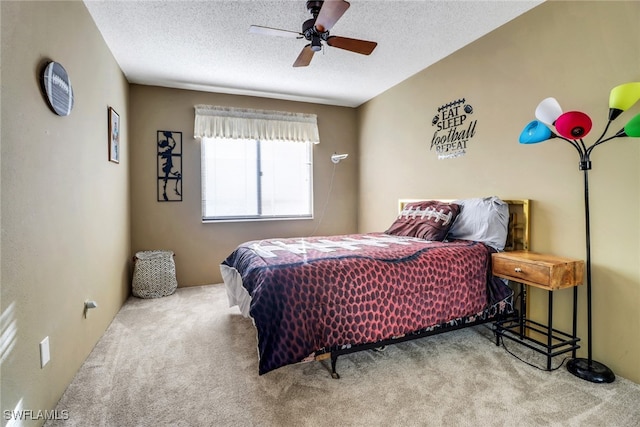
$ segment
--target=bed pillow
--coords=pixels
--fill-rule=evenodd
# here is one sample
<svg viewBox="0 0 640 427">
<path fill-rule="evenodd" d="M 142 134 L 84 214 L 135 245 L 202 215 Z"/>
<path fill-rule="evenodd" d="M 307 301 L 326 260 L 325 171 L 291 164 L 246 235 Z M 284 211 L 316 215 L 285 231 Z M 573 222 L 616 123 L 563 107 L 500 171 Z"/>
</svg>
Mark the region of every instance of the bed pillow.
<svg viewBox="0 0 640 427">
<path fill-rule="evenodd" d="M 446 203 L 432 200 L 428 201 L 413 202 L 406 204 L 398 217 L 391 226 L 385 233 L 394 235 L 415 237 L 433 241 L 441 241 L 445 239 L 460 210 L 460 206 L 453 203 Z"/>
<path fill-rule="evenodd" d="M 509 211 L 508 204 L 497 197 L 493 196 L 492 197 L 457 200 L 453 203 L 460 205 L 460 212 L 455 222 L 451 227 L 447 238 L 480 241 L 494 248 L 499 251 L 503 251 L 506 243 L 508 229 L 509 215 Z"/>
</svg>

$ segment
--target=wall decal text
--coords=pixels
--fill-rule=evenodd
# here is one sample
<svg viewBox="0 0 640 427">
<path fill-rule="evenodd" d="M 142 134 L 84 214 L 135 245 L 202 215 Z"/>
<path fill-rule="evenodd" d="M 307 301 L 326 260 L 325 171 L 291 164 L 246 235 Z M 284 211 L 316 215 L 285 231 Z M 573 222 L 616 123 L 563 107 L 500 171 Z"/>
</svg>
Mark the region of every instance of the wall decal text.
<svg viewBox="0 0 640 427">
<path fill-rule="evenodd" d="M 435 128 L 430 147 L 430 151 L 435 151 L 439 159 L 445 159 L 459 157 L 466 153 L 468 143 L 475 134 L 477 121 L 469 118 L 473 113 L 473 107 L 462 98 L 441 106 L 432 120 L 432 127 Z"/>
</svg>

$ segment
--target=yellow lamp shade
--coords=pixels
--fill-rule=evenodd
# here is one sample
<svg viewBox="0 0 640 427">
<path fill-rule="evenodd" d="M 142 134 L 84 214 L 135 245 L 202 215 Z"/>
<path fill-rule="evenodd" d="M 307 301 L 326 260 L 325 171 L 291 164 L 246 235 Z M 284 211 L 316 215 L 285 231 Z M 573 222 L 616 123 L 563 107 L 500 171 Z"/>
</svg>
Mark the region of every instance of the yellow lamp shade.
<svg viewBox="0 0 640 427">
<path fill-rule="evenodd" d="M 609 120 L 613 120 L 619 116 L 624 111 L 625 111 L 636 103 L 640 98 L 640 82 L 631 82 L 614 87 L 611 91 L 609 101 Z"/>
</svg>

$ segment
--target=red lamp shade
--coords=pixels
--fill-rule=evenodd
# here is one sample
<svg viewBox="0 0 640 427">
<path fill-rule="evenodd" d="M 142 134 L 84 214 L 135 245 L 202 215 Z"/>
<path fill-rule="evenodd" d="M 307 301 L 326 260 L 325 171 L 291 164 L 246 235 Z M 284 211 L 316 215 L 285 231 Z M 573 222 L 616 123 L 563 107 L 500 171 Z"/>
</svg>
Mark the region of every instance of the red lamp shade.
<svg viewBox="0 0 640 427">
<path fill-rule="evenodd" d="M 557 132 L 562 136 L 568 139 L 579 139 L 583 138 L 588 134 L 592 127 L 592 121 L 587 114 L 577 111 L 571 111 L 564 113 L 557 118 L 555 125 Z"/>
</svg>

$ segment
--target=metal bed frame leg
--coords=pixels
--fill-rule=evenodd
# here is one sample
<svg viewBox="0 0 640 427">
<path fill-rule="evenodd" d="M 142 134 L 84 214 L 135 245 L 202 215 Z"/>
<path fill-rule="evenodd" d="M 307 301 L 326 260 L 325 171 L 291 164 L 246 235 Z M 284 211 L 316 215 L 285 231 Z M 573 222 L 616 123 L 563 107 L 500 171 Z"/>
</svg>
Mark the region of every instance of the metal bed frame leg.
<svg viewBox="0 0 640 427">
<path fill-rule="evenodd" d="M 333 379 L 339 379 L 340 377 L 338 373 L 336 371 L 336 366 L 338 355 L 332 352 L 331 355 L 331 371 L 332 369 L 331 375 Z"/>
</svg>

